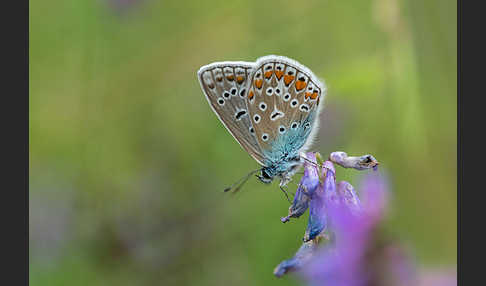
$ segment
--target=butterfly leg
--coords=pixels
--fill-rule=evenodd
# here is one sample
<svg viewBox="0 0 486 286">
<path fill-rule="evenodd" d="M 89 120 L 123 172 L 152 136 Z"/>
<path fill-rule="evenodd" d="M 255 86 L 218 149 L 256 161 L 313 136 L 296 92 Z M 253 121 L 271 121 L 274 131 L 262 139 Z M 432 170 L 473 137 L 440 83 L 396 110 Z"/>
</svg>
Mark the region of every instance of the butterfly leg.
<svg viewBox="0 0 486 286">
<path fill-rule="evenodd" d="M 292 204 L 292 202 L 291 202 L 287 192 L 284 188 L 283 186 L 280 186 L 281 191 L 284 193 L 289 203 Z"/>
</svg>

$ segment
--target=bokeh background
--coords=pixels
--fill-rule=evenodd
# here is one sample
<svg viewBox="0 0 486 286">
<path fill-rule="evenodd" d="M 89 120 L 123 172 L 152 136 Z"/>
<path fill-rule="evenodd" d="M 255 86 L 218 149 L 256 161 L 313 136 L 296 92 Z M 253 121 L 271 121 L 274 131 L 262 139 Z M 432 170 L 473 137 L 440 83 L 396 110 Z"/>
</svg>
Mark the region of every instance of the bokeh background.
<svg viewBox="0 0 486 286">
<path fill-rule="evenodd" d="M 386 230 L 410 247 L 419 266 L 442 267 L 456 264 L 456 87 L 456 39 L 456 1 L 390 0 L 321 1 L 226 1 L 86 0 L 82 1 L 32 0 L 30 4 L 30 228 L 30 284 L 36 285 L 298 285 L 300 281 L 291 276 L 279 280 L 272 275 L 273 268 L 282 260 L 291 257 L 300 245 L 308 215 L 284 225 L 278 219 L 287 214 L 288 204 L 275 182 L 268 187 L 252 179 L 236 197 L 221 193 L 222 189 L 257 166 L 219 122 L 206 101 L 195 76 L 199 67 L 214 61 L 231 60 L 253 60 L 267 54 L 287 55 L 308 66 L 329 86 L 317 142 L 312 149 L 326 155 L 339 149 L 352 155 L 373 154 L 389 177 L 393 199 Z M 338 168 L 337 180 L 348 180 L 357 186 L 361 174 L 357 171 Z"/>
</svg>

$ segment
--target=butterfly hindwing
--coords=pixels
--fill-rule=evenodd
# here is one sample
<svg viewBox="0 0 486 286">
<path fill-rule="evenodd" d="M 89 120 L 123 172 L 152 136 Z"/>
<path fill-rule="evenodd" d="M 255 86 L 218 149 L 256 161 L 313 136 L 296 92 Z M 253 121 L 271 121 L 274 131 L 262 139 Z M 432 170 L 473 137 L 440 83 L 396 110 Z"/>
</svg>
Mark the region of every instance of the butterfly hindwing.
<svg viewBox="0 0 486 286">
<path fill-rule="evenodd" d="M 255 130 L 256 139 L 264 154 L 266 160 L 272 161 L 283 153 L 303 151 L 309 144 L 316 131 L 318 122 L 318 114 L 323 104 L 322 102 L 325 95 L 325 87 L 309 69 L 297 62 L 288 58 L 279 56 L 267 56 L 258 59 L 250 77 L 247 102 L 250 117 Z"/>
<path fill-rule="evenodd" d="M 264 159 L 259 145 L 254 134 L 254 130 L 250 119 L 246 101 L 248 89 L 248 78 L 256 63 L 246 62 L 218 62 L 201 67 L 198 73 L 198 79 L 209 103 L 215 113 L 223 124 L 243 148 L 259 163 L 263 165 Z"/>
</svg>

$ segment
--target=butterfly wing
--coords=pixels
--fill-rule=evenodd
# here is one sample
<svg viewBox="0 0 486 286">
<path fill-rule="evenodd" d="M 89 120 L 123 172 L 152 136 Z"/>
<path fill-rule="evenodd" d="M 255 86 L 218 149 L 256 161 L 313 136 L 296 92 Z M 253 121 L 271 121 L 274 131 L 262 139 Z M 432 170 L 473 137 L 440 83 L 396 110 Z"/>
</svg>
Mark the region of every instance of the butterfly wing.
<svg viewBox="0 0 486 286">
<path fill-rule="evenodd" d="M 201 67 L 198 73 L 198 78 L 202 89 L 211 107 L 223 124 L 237 141 L 259 164 L 263 165 L 264 159 L 259 145 L 254 134 L 254 130 L 251 122 L 249 116 L 246 100 L 248 88 L 248 78 L 256 63 L 246 62 L 217 62 Z"/>
<path fill-rule="evenodd" d="M 310 70 L 296 61 L 282 56 L 266 56 L 258 59 L 250 77 L 247 104 L 258 144 L 262 149 L 265 159 L 275 162 L 285 154 L 297 154 L 307 149 L 316 133 L 318 125 L 318 115 L 322 107 L 325 94 L 325 87 Z"/>
</svg>

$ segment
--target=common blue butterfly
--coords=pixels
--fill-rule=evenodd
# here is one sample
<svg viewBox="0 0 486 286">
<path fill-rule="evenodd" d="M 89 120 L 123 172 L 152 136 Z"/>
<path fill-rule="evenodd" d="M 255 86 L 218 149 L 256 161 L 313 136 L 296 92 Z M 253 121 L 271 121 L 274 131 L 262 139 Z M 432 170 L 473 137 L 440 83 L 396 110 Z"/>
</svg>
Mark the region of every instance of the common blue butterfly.
<svg viewBox="0 0 486 286">
<path fill-rule="evenodd" d="M 309 148 L 318 128 L 318 116 L 322 108 L 326 90 L 325 85 L 306 67 L 292 59 L 281 56 L 270 55 L 258 58 L 255 62 L 231 61 L 217 62 L 201 67 L 198 72 L 198 77 L 202 89 L 211 107 L 222 123 L 237 141 L 262 167 L 246 176 L 245 181 L 255 172 L 260 172 L 257 176 L 263 183 L 269 183 L 276 177 L 280 178 L 280 187 L 285 186 L 303 163 L 305 158 L 303 153 Z"/>
</svg>

